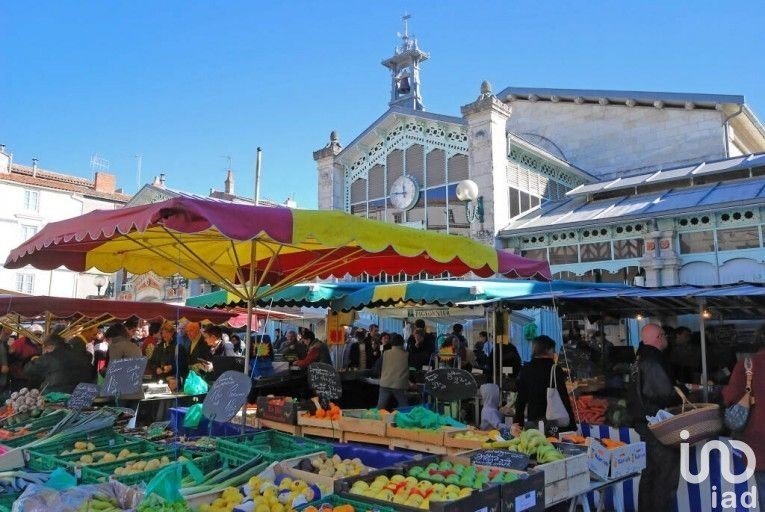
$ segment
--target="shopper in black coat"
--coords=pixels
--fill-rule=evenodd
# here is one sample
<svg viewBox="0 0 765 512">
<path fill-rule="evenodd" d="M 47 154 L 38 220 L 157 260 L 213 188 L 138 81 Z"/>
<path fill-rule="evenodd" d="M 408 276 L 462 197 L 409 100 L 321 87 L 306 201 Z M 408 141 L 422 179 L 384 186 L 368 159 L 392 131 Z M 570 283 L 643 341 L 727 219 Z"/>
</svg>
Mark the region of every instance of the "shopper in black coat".
<svg viewBox="0 0 765 512">
<path fill-rule="evenodd" d="M 58 335 L 53 334 L 47 337 L 43 343 L 43 355 L 30 361 L 24 369 L 24 374 L 31 384 L 46 392 L 54 392 L 71 393 L 79 383 L 91 383 L 95 381 L 95 368 L 92 364 L 90 355 L 86 352 L 73 349 L 68 346 L 65 339 Z"/>
<path fill-rule="evenodd" d="M 551 372 L 554 364 L 555 348 L 555 341 L 543 334 L 532 341 L 532 360 L 521 368 L 517 381 L 518 393 L 515 406 L 515 412 L 513 428 L 516 432 L 525 426 L 526 421 L 537 422 L 541 420 L 545 420 L 547 404 L 547 389 L 549 385 Z M 566 387 L 566 377 L 560 366 L 555 367 L 555 377 L 557 388 L 564 406 L 569 415 L 570 421 L 568 427 L 561 427 L 561 430 L 575 429 L 575 420 L 568 394 Z"/>
</svg>

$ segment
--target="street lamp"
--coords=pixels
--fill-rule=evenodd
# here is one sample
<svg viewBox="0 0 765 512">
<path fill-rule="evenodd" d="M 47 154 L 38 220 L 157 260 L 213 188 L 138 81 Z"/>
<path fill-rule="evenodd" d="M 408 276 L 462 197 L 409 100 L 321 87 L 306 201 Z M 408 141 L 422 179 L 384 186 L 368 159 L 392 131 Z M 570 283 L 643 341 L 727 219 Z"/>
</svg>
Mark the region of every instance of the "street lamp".
<svg viewBox="0 0 765 512">
<path fill-rule="evenodd" d="M 456 193 L 458 199 L 466 203 L 466 217 L 468 222 L 471 223 L 477 221 L 483 224 L 484 220 L 484 216 L 483 197 L 478 195 L 479 191 L 478 186 L 473 180 L 463 180 L 457 184 Z M 470 202 L 475 202 L 475 203 L 471 210 Z"/>
<path fill-rule="evenodd" d="M 106 279 L 103 275 L 99 275 L 94 278 L 94 283 L 97 288 L 97 295 L 101 297 L 101 290 L 106 284 Z"/>
</svg>

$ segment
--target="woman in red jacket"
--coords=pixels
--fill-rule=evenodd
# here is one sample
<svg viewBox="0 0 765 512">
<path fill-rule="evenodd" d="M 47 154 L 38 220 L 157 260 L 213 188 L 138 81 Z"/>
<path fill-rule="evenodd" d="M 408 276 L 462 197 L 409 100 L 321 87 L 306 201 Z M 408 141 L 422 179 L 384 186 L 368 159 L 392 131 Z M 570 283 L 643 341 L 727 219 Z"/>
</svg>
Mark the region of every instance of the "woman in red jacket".
<svg viewBox="0 0 765 512">
<path fill-rule="evenodd" d="M 744 431 L 740 434 L 739 439 L 748 444 L 753 451 L 756 458 L 756 467 L 755 476 L 757 484 L 757 493 L 760 507 L 765 506 L 765 349 L 765 332 L 761 330 L 757 338 L 758 351 L 749 357 L 738 361 L 733 371 L 728 385 L 723 388 L 722 394 L 725 405 L 727 406 L 737 402 L 743 397 L 746 385 L 746 359 L 750 359 L 752 364 L 752 396 L 757 398 L 758 403 L 750 409 L 750 416 Z"/>
</svg>

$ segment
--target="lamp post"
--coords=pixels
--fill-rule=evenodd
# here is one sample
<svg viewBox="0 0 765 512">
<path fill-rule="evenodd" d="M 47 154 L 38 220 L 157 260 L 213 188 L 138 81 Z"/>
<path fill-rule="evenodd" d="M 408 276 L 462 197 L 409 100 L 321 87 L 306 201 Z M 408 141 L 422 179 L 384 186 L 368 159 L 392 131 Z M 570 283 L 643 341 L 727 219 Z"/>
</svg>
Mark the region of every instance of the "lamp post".
<svg viewBox="0 0 765 512">
<path fill-rule="evenodd" d="M 101 290 L 106 284 L 106 279 L 103 275 L 99 275 L 94 278 L 94 283 L 97 288 L 97 296 L 101 297 Z"/>
<path fill-rule="evenodd" d="M 490 241 L 494 238 L 492 233 L 484 229 L 484 209 L 483 196 L 479 195 L 478 185 L 473 180 L 463 180 L 457 184 L 456 191 L 457 198 L 461 201 L 465 203 L 466 213 L 466 220 L 471 224 L 475 222 L 480 223 L 480 229 L 475 232 L 475 239 L 486 241 Z"/>
</svg>

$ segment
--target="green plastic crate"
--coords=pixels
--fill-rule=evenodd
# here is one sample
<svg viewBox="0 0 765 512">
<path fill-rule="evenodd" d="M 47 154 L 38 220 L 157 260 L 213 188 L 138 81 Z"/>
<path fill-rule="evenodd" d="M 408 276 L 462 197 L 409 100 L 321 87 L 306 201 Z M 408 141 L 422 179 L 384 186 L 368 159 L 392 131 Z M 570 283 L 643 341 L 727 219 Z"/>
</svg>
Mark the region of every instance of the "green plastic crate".
<svg viewBox="0 0 765 512">
<path fill-rule="evenodd" d="M 39 444 L 34 449 L 35 452 L 47 454 L 51 455 L 60 453 L 65 450 L 73 450 L 75 442 L 80 441 L 91 442 L 99 449 L 110 446 L 132 442 L 141 439 L 135 437 L 127 436 L 117 433 L 111 428 L 107 428 L 99 431 L 81 434 L 71 435 L 66 438 Z"/>
<path fill-rule="evenodd" d="M 240 465 L 259 455 L 263 457 L 265 461 L 273 462 L 318 452 L 323 452 L 330 456 L 334 453 L 330 444 L 271 430 L 266 430 L 259 432 L 242 436 L 217 439 L 217 450 L 224 462 L 233 465 Z"/>
<path fill-rule="evenodd" d="M 321 511 L 321 506 L 327 504 L 333 507 L 341 505 L 349 505 L 353 506 L 355 512 L 396 512 L 396 510 L 392 508 L 350 499 L 344 496 L 335 495 L 331 495 L 323 499 L 314 501 L 305 505 L 301 506 L 296 509 L 298 512 L 306 509 L 307 507 L 312 506 Z"/>
<path fill-rule="evenodd" d="M 20 495 L 20 493 L 10 493 L 6 494 L 0 494 L 0 512 L 11 512 L 12 506 L 13 504 Z"/>
<path fill-rule="evenodd" d="M 141 483 L 148 483 L 161 469 L 126 475 L 113 475 L 113 470 L 125 463 L 111 463 L 99 465 L 93 468 L 87 466 L 82 468 L 81 475 L 81 483 L 86 484 L 102 483 L 111 480 L 115 480 L 127 485 L 135 485 Z M 187 457 L 199 468 L 202 473 L 207 474 L 213 470 L 218 466 L 220 461 L 217 454 L 212 454 L 200 456 L 197 454 L 191 454 L 183 451 L 180 455 Z M 174 461 L 175 455 L 171 452 L 157 452 L 156 456 L 167 455 Z"/>
<path fill-rule="evenodd" d="M 152 453 L 164 451 L 162 447 L 147 441 L 136 439 L 111 446 L 106 446 L 98 447 L 94 450 L 65 455 L 60 455 L 59 452 L 52 454 L 39 453 L 35 450 L 29 450 L 29 459 L 27 464 L 31 469 L 39 471 L 50 471 L 58 467 L 65 467 L 70 468 L 81 465 L 80 460 L 83 455 L 91 455 L 95 452 L 102 451 L 117 455 L 122 449 L 127 449 L 138 454 L 121 459 L 124 462 L 140 459 L 146 453 Z M 89 467 L 97 467 L 102 464 L 88 464 Z"/>
</svg>

